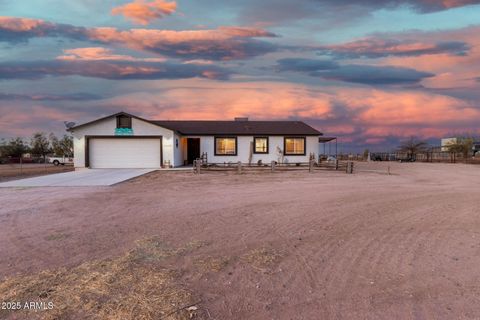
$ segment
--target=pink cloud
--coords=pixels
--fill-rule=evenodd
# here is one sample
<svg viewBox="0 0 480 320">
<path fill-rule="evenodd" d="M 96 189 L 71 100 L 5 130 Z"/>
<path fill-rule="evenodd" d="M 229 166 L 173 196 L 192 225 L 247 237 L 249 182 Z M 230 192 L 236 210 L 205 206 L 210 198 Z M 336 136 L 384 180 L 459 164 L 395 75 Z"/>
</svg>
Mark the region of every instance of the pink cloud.
<svg viewBox="0 0 480 320">
<path fill-rule="evenodd" d="M 277 36 L 275 34 L 270 32 L 263 29 L 251 27 L 226 26 L 222 26 L 217 29 L 221 32 L 232 37 L 250 38 L 257 37 L 273 37 Z"/>
<path fill-rule="evenodd" d="M 0 135 L 12 137 L 18 136 L 28 138 L 35 132 L 43 131 L 44 132 L 49 132 L 64 133 L 64 126 L 63 121 L 74 119 L 81 117 L 83 113 L 69 110 L 64 110 L 49 106 L 41 105 L 36 105 L 30 106 L 13 104 L 0 106 L 0 111 L 2 115 L 0 118 Z"/>
<path fill-rule="evenodd" d="M 424 0 L 423 2 L 427 4 L 430 3 L 440 2 L 443 7 L 446 8 L 453 8 L 467 5 L 471 4 L 475 4 L 479 2 L 475 0 L 439 0 L 441 1 L 433 0 Z"/>
<path fill-rule="evenodd" d="M 135 23 L 139 24 L 146 25 L 156 19 L 162 18 L 175 12 L 177 8 L 177 5 L 175 1 L 169 2 L 162 0 L 144 1 L 146 0 L 134 0 L 133 2 L 120 6 L 113 8 L 111 12 L 114 15 L 121 15 Z"/>
<path fill-rule="evenodd" d="M 423 79 L 422 83 L 425 87 L 437 89 L 467 87 L 472 88 L 478 86 L 477 78 L 480 70 L 480 39 L 478 35 L 480 31 L 480 26 L 471 26 L 459 29 L 435 31 L 410 31 L 391 33 L 377 33 L 368 37 L 349 42 L 319 47 L 321 53 L 339 58 L 348 59 L 350 63 L 357 61 L 374 66 L 409 68 L 413 68 L 436 75 Z M 446 1 L 441 4 L 452 6 L 461 3 L 458 1 Z"/>
<path fill-rule="evenodd" d="M 340 44 L 325 46 L 319 48 L 321 52 L 339 57 L 354 58 L 360 58 L 365 57 L 370 58 L 374 58 L 390 56 L 415 56 L 439 54 L 459 55 L 463 55 L 470 49 L 465 42 L 448 40 L 450 41 L 441 40 L 433 41 L 429 39 L 398 39 L 389 35 L 380 35 L 361 39 L 350 42 Z"/>
<path fill-rule="evenodd" d="M 221 27 L 217 29 L 197 30 L 186 30 L 182 31 L 170 30 L 146 29 L 130 29 L 124 31 L 109 27 L 97 28 L 90 29 L 88 33 L 90 39 L 110 43 L 123 43 L 131 45 L 135 47 L 153 47 L 162 43 L 173 44 L 184 43 L 194 41 L 224 41 L 236 38 L 273 37 L 274 34 L 262 29 L 243 27 Z"/>
<path fill-rule="evenodd" d="M 356 107 L 360 106 L 364 108 L 359 114 L 359 120 L 368 125 L 387 125 L 393 128 L 403 125 L 429 126 L 446 125 L 456 122 L 468 122 L 472 119 L 480 116 L 480 110 L 461 100 L 446 96 L 433 94 L 424 93 L 416 91 L 392 92 L 373 90 L 356 104 Z"/>
<path fill-rule="evenodd" d="M 194 59 L 221 60 L 242 59 L 252 56 L 264 54 L 275 50 L 275 46 L 267 43 L 250 40 L 251 38 L 264 37 L 274 37 L 274 34 L 262 29 L 245 27 L 219 27 L 218 29 L 177 31 L 173 30 L 140 29 L 120 30 L 108 27 L 102 28 L 95 28 L 87 30 L 87 35 L 89 39 L 106 43 L 113 43 L 123 45 L 132 49 L 149 51 L 169 56 L 182 57 Z"/>
<path fill-rule="evenodd" d="M 81 112 L 72 112 L 65 110 L 63 106 L 50 107 L 36 105 L 32 110 L 30 102 L 21 100 L 8 101 L 1 106 L 0 130 L 3 136 L 25 134 L 24 127 L 33 132 L 40 129 L 52 131 L 63 130 L 63 120 L 86 121 L 101 115 L 113 113 L 123 110 L 151 119 L 232 119 L 237 116 L 247 116 L 251 119 L 303 119 L 328 135 L 339 135 L 342 142 L 363 143 L 378 145 L 395 137 L 399 139 L 411 136 L 417 136 L 421 138 L 439 138 L 455 132 L 462 133 L 467 132 L 480 133 L 476 119 L 480 118 L 480 110 L 478 106 L 461 100 L 443 95 L 412 90 L 383 90 L 364 88 L 330 87 L 322 88 L 300 84 L 264 81 L 250 82 L 213 82 L 207 79 L 185 79 L 187 80 L 152 81 L 140 83 L 141 92 L 123 94 L 95 102 L 95 110 L 98 114 L 92 115 L 93 109 L 87 109 Z"/>
<path fill-rule="evenodd" d="M 38 30 L 40 26 L 45 26 L 46 22 L 42 20 L 38 19 L 20 18 L 12 17 L 0 16 L 0 25 L 3 29 L 12 31 L 16 32 L 25 31 Z"/>
<path fill-rule="evenodd" d="M 64 55 L 59 56 L 55 59 L 62 60 L 89 60 L 91 61 L 106 60 L 131 61 L 137 61 L 158 62 L 162 62 L 167 60 L 163 58 L 139 58 L 127 55 L 122 55 L 114 54 L 111 49 L 100 47 L 87 47 L 83 48 L 68 49 L 64 50 Z"/>
<path fill-rule="evenodd" d="M 462 100 L 438 94 L 410 90 L 400 91 L 378 90 L 363 88 L 332 87 L 327 89 L 298 84 L 271 82 L 233 83 L 216 83 L 213 87 L 210 81 L 182 80 L 160 84 L 164 90 L 161 94 L 149 93 L 131 94 L 114 98 L 103 102 L 103 106 L 114 112 L 119 105 L 134 113 L 141 113 L 149 118 L 164 119 L 232 119 L 237 116 L 248 116 L 252 119 L 275 119 L 298 118 L 310 121 L 326 134 L 341 135 L 343 139 L 377 141 L 393 136 L 404 137 L 414 135 L 426 138 L 438 138 L 455 131 L 478 131 L 476 121 L 480 116 L 480 109 Z M 150 91 L 147 86 L 145 90 Z"/>
<path fill-rule="evenodd" d="M 332 107 L 329 96 L 321 92 L 315 92 L 304 86 L 300 85 L 276 83 L 212 83 L 208 81 L 169 81 L 161 84 L 164 89 L 160 95 L 143 93 L 133 94 L 114 98 L 105 102 L 104 105 L 114 110 L 117 105 L 122 105 L 132 112 L 141 112 L 151 118 L 160 119 L 232 119 L 237 116 L 245 115 L 255 119 L 277 119 L 286 118 L 290 116 L 304 118 L 313 117 L 324 118 L 331 112 Z"/>
<path fill-rule="evenodd" d="M 92 28 L 77 27 L 70 25 L 50 23 L 42 20 L 20 18 L 4 17 L 0 19 L 0 38 L 5 41 L 15 42 L 22 41 L 37 37 L 63 37 L 76 40 L 101 42 L 105 44 L 113 44 L 137 50 L 152 52 L 163 56 L 167 56 L 189 60 L 197 59 L 210 60 L 221 60 L 244 59 L 257 56 L 276 51 L 280 48 L 276 45 L 255 38 L 275 37 L 277 35 L 260 28 L 228 26 L 220 27 L 215 29 L 178 31 L 174 30 L 146 29 L 134 29 L 122 30 L 110 27 Z"/>
</svg>

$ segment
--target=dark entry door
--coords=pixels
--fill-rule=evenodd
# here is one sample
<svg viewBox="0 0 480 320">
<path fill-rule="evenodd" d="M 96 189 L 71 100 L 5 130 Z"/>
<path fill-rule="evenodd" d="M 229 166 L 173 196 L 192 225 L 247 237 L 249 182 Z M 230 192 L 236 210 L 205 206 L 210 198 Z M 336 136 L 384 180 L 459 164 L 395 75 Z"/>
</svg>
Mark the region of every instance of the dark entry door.
<svg viewBox="0 0 480 320">
<path fill-rule="evenodd" d="M 187 138 L 187 160 L 188 164 L 193 164 L 194 160 L 200 157 L 200 138 Z"/>
</svg>

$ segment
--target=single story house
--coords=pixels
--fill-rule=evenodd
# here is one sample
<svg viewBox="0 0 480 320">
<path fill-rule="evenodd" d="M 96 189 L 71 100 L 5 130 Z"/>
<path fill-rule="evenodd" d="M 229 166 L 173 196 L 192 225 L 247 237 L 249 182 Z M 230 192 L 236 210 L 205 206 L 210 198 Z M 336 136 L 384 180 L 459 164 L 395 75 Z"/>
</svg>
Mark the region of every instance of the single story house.
<svg viewBox="0 0 480 320">
<path fill-rule="evenodd" d="M 318 157 L 321 132 L 300 121 L 250 121 L 246 118 L 237 118 L 233 121 L 193 121 L 147 120 L 131 114 L 122 112 L 68 128 L 74 138 L 74 164 L 76 168 L 156 168 L 171 166 L 177 167 L 192 163 L 196 159 L 204 155 L 209 163 L 256 163 L 260 160 L 265 164 L 275 161 L 282 163 L 308 162 L 311 155 Z"/>
</svg>

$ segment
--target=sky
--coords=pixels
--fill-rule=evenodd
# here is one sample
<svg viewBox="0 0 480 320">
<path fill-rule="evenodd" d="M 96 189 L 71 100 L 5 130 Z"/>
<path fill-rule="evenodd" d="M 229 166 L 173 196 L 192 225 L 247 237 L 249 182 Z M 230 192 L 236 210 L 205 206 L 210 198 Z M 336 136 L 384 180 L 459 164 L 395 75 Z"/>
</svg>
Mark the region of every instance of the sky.
<svg viewBox="0 0 480 320">
<path fill-rule="evenodd" d="M 65 134 L 64 121 L 84 122 L 121 111 L 154 120 L 218 119 L 227 120 L 243 116 L 255 120 L 302 120 L 329 136 L 339 136 L 341 151 L 350 152 L 393 150 L 403 140 L 414 136 L 438 146 L 442 137 L 480 134 L 480 0 L 261 0 L 177 0 L 75 0 L 0 0 L 0 138 L 27 137 L 38 131 Z"/>
</svg>

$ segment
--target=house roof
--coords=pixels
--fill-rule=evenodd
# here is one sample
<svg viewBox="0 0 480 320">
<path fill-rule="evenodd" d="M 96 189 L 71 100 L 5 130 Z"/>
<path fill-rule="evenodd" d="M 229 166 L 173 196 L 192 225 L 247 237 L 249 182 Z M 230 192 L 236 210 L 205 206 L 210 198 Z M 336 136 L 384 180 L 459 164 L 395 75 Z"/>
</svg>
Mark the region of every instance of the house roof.
<svg viewBox="0 0 480 320">
<path fill-rule="evenodd" d="M 327 143 L 332 141 L 337 140 L 337 137 L 319 137 L 319 143 Z"/>
<path fill-rule="evenodd" d="M 76 129 L 87 126 L 92 124 L 97 123 L 110 118 L 115 117 L 122 115 L 128 116 L 134 118 L 147 122 L 152 123 L 151 121 L 134 115 L 127 113 L 122 111 L 114 114 L 99 118 L 92 121 L 87 122 L 82 124 L 77 125 L 66 130 L 69 131 L 73 131 Z"/>
<path fill-rule="evenodd" d="M 173 130 L 183 135 L 313 135 L 317 136 L 322 135 L 322 133 L 301 121 L 228 121 L 169 121 L 163 120 L 161 121 L 151 121 L 154 123 L 165 128 Z"/>
<path fill-rule="evenodd" d="M 130 116 L 137 119 L 175 131 L 182 135 L 280 135 L 284 136 L 293 135 L 309 135 L 318 136 L 324 134 L 301 121 L 251 121 L 243 119 L 234 121 L 198 120 L 148 120 L 124 112 L 120 112 L 72 127 L 67 131 L 73 131 L 76 129 L 114 117 L 121 115 Z"/>
</svg>

